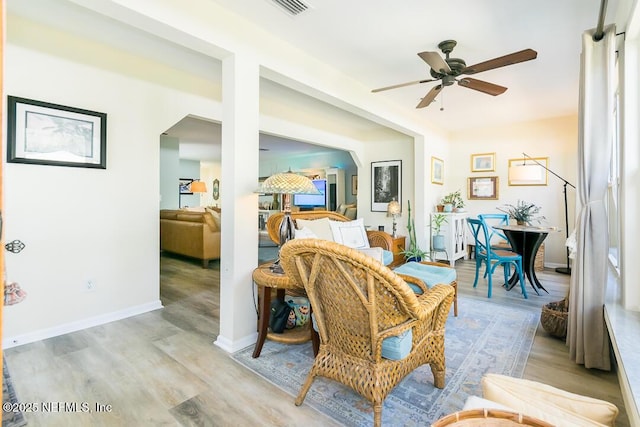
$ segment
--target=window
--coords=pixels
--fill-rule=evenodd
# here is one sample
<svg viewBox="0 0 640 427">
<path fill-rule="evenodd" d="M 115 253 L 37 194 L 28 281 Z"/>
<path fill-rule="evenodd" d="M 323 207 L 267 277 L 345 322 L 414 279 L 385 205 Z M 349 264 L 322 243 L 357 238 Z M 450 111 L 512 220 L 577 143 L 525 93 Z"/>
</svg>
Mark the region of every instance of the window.
<svg viewBox="0 0 640 427">
<path fill-rule="evenodd" d="M 606 207 L 607 211 L 609 235 L 609 259 L 613 267 L 620 273 L 620 225 L 621 221 L 620 214 L 620 148 L 620 123 L 618 111 L 619 111 L 619 95 L 616 91 L 614 103 L 613 120 L 614 118 L 613 140 L 611 146 L 611 160 L 608 184 L 607 205 Z"/>
</svg>

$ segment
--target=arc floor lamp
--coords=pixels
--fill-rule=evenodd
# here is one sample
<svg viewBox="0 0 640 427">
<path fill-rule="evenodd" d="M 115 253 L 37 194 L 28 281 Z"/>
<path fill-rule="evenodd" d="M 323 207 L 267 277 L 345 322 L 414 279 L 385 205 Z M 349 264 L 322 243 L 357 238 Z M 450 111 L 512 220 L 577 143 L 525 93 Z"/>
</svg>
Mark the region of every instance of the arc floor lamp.
<svg viewBox="0 0 640 427">
<path fill-rule="evenodd" d="M 567 194 L 567 186 L 570 186 L 575 189 L 576 187 L 543 164 L 523 152 L 524 160 L 522 165 L 513 166 L 514 169 L 510 175 L 520 181 L 530 181 L 539 179 L 538 169 L 534 166 L 538 165 L 555 176 L 563 182 L 564 201 L 566 237 L 569 237 L 568 205 Z M 566 274 L 571 274 L 571 271 L 569 257 L 569 249 L 567 246 L 566 251 L 566 267 L 559 267 L 555 269 L 557 273 Z M 527 159 L 531 160 L 535 165 L 526 165 Z"/>
</svg>

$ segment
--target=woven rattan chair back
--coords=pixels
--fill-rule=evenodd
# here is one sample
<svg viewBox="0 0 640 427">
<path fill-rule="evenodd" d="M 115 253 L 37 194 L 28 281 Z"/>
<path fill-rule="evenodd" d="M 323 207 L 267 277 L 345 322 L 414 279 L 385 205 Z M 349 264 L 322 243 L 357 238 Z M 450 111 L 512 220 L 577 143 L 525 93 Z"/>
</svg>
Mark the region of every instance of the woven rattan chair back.
<svg viewBox="0 0 640 427">
<path fill-rule="evenodd" d="M 444 328 L 453 298 L 454 289 L 447 285 L 437 285 L 418 297 L 403 279 L 376 260 L 348 247 L 333 242 L 316 239 L 298 239 L 287 242 L 281 249 L 281 261 L 287 275 L 306 289 L 314 315 L 314 321 L 320 336 L 320 349 L 296 402 L 300 406 L 316 376 L 323 376 L 345 384 L 373 403 L 374 411 L 374 425 L 380 426 L 382 402 L 390 391 L 407 375 L 420 365 L 429 364 L 433 373 L 435 386 L 440 388 L 444 387 L 445 362 L 444 357 Z M 409 355 L 400 360 L 390 360 L 382 357 L 382 343 L 385 338 L 399 335 L 410 329 L 412 333 L 412 347 Z"/>
</svg>

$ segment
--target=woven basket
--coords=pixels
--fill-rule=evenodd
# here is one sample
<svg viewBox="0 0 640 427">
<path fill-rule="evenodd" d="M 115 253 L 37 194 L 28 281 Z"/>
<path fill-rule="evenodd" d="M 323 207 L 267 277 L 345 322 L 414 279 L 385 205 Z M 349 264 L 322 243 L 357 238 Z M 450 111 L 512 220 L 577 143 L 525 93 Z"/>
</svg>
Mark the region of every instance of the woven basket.
<svg viewBox="0 0 640 427">
<path fill-rule="evenodd" d="M 519 426 L 542 427 L 553 427 L 553 425 L 541 420 L 521 414 L 507 411 L 492 409 L 477 409 L 471 410 L 461 411 L 448 415 L 433 423 L 432 427 L 488 427 L 514 427 Z"/>
<path fill-rule="evenodd" d="M 550 334 L 556 337 L 562 338 L 566 337 L 568 312 L 568 302 L 566 298 L 560 301 L 548 303 L 542 307 L 541 318 L 541 323 L 544 329 Z"/>
</svg>

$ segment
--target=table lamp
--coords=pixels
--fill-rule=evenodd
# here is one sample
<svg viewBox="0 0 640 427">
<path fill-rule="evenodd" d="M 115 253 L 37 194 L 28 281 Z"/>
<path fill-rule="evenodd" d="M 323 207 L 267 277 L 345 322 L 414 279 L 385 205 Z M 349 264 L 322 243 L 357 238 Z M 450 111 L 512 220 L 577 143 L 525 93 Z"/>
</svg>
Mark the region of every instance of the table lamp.
<svg viewBox="0 0 640 427">
<path fill-rule="evenodd" d="M 396 230 L 397 223 L 396 222 L 396 218 L 401 215 L 401 207 L 399 203 L 399 202 L 394 199 L 392 199 L 392 201 L 388 203 L 387 210 L 387 216 L 391 216 L 393 219 L 392 237 L 395 238 L 397 237 Z"/>
<path fill-rule="evenodd" d="M 270 193 L 283 195 L 283 203 L 282 210 L 284 214 L 279 230 L 279 239 L 278 258 L 271 267 L 272 272 L 283 274 L 284 272 L 280 265 L 279 252 L 282 245 L 294 237 L 294 233 L 295 227 L 290 215 L 291 211 L 291 194 L 321 194 L 310 179 L 304 176 L 294 173 L 289 170 L 288 172 L 275 174 L 271 176 L 264 181 L 256 192 L 266 194 Z"/>
</svg>

